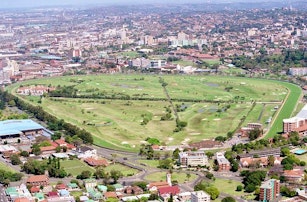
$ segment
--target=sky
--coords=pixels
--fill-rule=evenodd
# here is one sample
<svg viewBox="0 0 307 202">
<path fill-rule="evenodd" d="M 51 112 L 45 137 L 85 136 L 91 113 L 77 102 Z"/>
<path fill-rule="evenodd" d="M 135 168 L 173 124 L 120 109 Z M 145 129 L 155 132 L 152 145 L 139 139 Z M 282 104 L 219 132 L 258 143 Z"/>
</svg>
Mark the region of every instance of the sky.
<svg viewBox="0 0 307 202">
<path fill-rule="evenodd" d="M 76 6 L 80 5 L 101 4 L 101 5 L 120 4 L 130 4 L 151 3 L 169 3 L 167 4 L 176 3 L 198 3 L 215 2 L 213 3 L 222 2 L 248 2 L 265 1 L 263 0 L 0 0 L 0 8 L 12 8 L 33 7 L 45 6 L 64 5 L 76 5 Z"/>
</svg>

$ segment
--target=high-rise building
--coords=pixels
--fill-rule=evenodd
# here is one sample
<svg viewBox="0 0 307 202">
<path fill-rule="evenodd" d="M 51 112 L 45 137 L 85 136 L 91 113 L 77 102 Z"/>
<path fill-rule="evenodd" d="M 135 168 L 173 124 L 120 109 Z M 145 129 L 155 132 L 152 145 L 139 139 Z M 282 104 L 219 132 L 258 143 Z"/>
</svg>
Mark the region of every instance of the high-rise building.
<svg viewBox="0 0 307 202">
<path fill-rule="evenodd" d="M 262 202 L 270 202 L 276 200 L 279 195 L 280 191 L 280 181 L 275 179 L 270 179 L 270 180 L 263 182 L 260 188 L 260 193 L 259 200 Z"/>
</svg>

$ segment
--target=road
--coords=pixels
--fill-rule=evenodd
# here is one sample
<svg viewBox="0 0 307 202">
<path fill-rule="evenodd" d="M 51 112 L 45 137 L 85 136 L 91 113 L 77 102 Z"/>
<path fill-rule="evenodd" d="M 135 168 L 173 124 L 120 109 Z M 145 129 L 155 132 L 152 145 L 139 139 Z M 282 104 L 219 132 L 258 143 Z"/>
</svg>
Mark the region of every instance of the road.
<svg viewBox="0 0 307 202">
<path fill-rule="evenodd" d="M 6 195 L 5 191 L 5 187 L 4 186 L 0 184 L 0 202 L 9 202 L 8 197 Z"/>
</svg>

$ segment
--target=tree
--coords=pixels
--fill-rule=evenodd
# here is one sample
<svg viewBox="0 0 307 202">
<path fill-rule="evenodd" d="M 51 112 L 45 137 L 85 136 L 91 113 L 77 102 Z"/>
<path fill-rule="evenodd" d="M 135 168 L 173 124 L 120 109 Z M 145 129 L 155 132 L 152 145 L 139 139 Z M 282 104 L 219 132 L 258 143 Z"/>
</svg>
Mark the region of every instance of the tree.
<svg viewBox="0 0 307 202">
<path fill-rule="evenodd" d="M 243 186 L 242 185 L 238 185 L 236 189 L 236 191 L 242 191 L 243 190 Z"/>
<path fill-rule="evenodd" d="M 41 150 L 38 144 L 33 144 L 32 147 L 32 153 L 37 156 L 41 154 Z"/>
<path fill-rule="evenodd" d="M 173 160 L 169 158 L 166 159 L 160 160 L 159 161 L 159 166 L 157 167 L 164 169 L 171 169 L 173 165 Z"/>
<path fill-rule="evenodd" d="M 22 163 L 18 155 L 16 154 L 12 154 L 10 157 L 10 158 L 12 165 L 20 165 Z"/>
<path fill-rule="evenodd" d="M 141 188 L 143 191 L 147 191 L 147 182 L 143 181 L 138 181 L 140 182 L 135 182 L 134 181 L 133 186 L 137 186 Z"/>
<path fill-rule="evenodd" d="M 61 148 L 62 147 L 58 146 L 56 148 L 56 153 L 57 153 L 61 152 Z"/>
<path fill-rule="evenodd" d="M 275 157 L 271 155 L 269 156 L 268 157 L 268 165 L 270 166 L 274 166 L 275 158 Z"/>
<path fill-rule="evenodd" d="M 20 154 L 20 156 L 27 157 L 29 157 L 29 152 L 25 151 L 21 151 Z"/>
<path fill-rule="evenodd" d="M 173 160 L 179 159 L 179 155 L 180 151 L 179 148 L 176 148 L 173 152 L 172 156 Z"/>
<path fill-rule="evenodd" d="M 188 180 L 188 182 L 191 177 L 191 175 L 192 174 L 188 173 L 187 172 L 186 177 Z"/>
<path fill-rule="evenodd" d="M 214 200 L 217 198 L 218 198 L 219 194 L 219 191 L 216 187 L 210 186 L 206 188 L 205 191 L 206 192 L 210 195 L 211 199 Z"/>
<path fill-rule="evenodd" d="M 118 179 L 122 177 L 123 177 L 123 173 L 121 171 L 117 170 L 111 170 L 110 175 L 111 179 L 112 178 L 114 183 L 117 183 Z"/>
<path fill-rule="evenodd" d="M 95 172 L 94 175 L 96 178 L 97 179 L 101 179 L 105 178 L 106 174 L 106 172 L 105 172 L 103 167 L 102 166 L 98 166 L 100 167 L 97 167 Z"/>
<path fill-rule="evenodd" d="M 112 185 L 107 185 L 107 191 L 111 192 L 109 191 L 115 191 L 116 190 L 114 186 Z"/>
<path fill-rule="evenodd" d="M 77 176 L 77 179 L 87 179 L 91 177 L 92 175 L 92 173 L 90 171 L 86 170 L 87 171 L 82 171 L 80 175 Z"/>
<path fill-rule="evenodd" d="M 236 200 L 234 198 L 230 197 L 226 197 L 222 199 L 222 202 L 236 202 Z"/>
<path fill-rule="evenodd" d="M 208 151 L 207 153 L 206 151 L 206 155 L 209 159 L 213 159 L 212 158 L 214 155 L 214 153 L 210 151 Z"/>
<path fill-rule="evenodd" d="M 291 153 L 290 154 L 290 149 L 287 147 L 282 147 L 281 150 L 281 156 L 285 157 L 286 156 L 290 155 Z"/>
</svg>

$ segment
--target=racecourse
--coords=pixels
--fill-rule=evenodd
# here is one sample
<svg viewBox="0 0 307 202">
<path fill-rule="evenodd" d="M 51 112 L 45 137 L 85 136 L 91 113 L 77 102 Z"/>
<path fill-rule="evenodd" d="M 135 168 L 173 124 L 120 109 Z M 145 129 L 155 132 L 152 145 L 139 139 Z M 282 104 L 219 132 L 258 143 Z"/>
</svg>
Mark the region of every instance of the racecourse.
<svg viewBox="0 0 307 202">
<path fill-rule="evenodd" d="M 47 95 L 40 99 L 34 96 L 20 96 L 32 103 L 43 107 L 47 112 L 87 130 L 93 135 L 95 144 L 111 148 L 135 150 L 143 143 L 147 137 L 153 137 L 159 139 L 162 145 L 176 145 L 190 143 L 225 135 L 229 132 L 237 131 L 239 127 L 251 122 L 262 123 L 266 128 L 270 129 L 267 137 L 271 137 L 282 130 L 282 119 L 290 117 L 301 94 L 300 88 L 292 84 L 270 80 L 256 79 L 241 77 L 169 75 L 129 75 L 120 74 L 116 75 L 103 75 L 69 76 L 31 80 L 9 86 L 9 90 L 15 93 L 18 86 L 48 85 L 60 88 L 67 86 L 73 86 L 77 93 L 75 98 L 65 97 L 51 97 Z M 187 126 L 181 132 L 174 132 L 176 124 L 173 108 L 171 110 L 171 117 L 166 120 L 162 120 L 170 108 L 170 104 L 161 85 L 163 82 L 173 103 L 177 108 L 180 120 L 186 122 Z M 269 125 L 265 122 L 272 116 L 273 122 Z"/>
</svg>

